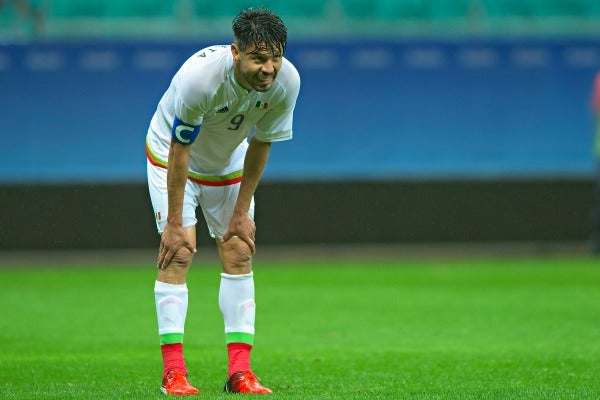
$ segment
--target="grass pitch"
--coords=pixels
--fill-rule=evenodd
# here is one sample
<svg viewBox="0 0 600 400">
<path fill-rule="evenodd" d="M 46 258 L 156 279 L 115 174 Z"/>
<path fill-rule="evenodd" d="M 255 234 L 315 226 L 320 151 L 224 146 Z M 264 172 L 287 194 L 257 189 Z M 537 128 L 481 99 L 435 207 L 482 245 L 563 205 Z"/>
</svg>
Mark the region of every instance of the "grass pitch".
<svg viewBox="0 0 600 400">
<path fill-rule="evenodd" d="M 263 383 L 273 389 L 275 399 L 600 399 L 600 266 L 596 259 L 536 259 L 520 260 L 412 261 L 326 261 L 263 262 L 254 269 L 257 294 L 257 332 L 252 364 Z M 109 265 L 99 268 L 47 266 L 21 268 L 17 265 L 0 269 L 0 399 L 162 399 L 159 387 L 162 364 L 159 351 L 153 295 L 155 273 L 153 265 Z M 223 399 L 232 397 L 222 393 L 226 369 L 223 325 L 217 302 L 220 269 L 217 265 L 194 265 L 189 275 L 190 300 L 184 347 L 191 380 L 201 391 L 200 399 Z"/>
</svg>

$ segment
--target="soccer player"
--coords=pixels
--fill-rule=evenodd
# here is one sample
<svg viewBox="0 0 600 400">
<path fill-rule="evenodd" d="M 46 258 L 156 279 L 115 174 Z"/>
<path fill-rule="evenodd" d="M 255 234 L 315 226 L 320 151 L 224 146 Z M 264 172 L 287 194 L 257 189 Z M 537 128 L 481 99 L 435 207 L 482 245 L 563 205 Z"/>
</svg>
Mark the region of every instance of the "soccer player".
<svg viewBox="0 0 600 400">
<path fill-rule="evenodd" d="M 270 394 L 271 390 L 261 385 L 251 368 L 250 357 L 255 331 L 255 309 L 252 258 L 255 251 L 254 194 L 267 161 L 272 142 L 292 139 L 293 113 L 300 86 L 299 74 L 293 65 L 283 57 L 287 39 L 287 30 L 281 19 L 270 10 L 249 8 L 240 12 L 233 20 L 233 44 L 208 47 L 192 55 L 176 73 L 163 96 L 151 121 L 146 140 L 148 184 L 158 230 L 161 235 L 158 257 L 158 273 L 154 289 L 160 340 L 164 367 L 161 390 L 167 395 L 192 395 L 200 392 L 188 382 L 182 346 L 188 303 L 186 276 L 196 249 L 196 207 L 201 208 L 211 236 L 215 239 L 222 266 L 218 303 L 223 316 L 228 357 L 228 372 L 224 391 L 237 393 Z"/>
</svg>

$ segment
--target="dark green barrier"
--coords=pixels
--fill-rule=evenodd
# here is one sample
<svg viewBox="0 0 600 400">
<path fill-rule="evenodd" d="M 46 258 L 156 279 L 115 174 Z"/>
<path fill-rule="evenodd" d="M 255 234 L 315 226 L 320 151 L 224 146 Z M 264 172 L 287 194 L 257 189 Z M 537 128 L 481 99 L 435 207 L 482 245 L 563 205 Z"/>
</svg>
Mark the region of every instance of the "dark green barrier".
<svg viewBox="0 0 600 400">
<path fill-rule="evenodd" d="M 590 230 L 590 210 L 593 199 L 593 184 L 591 180 L 549 180 L 353 182 L 289 183 L 263 183 L 256 193 L 257 236 L 259 244 L 352 243 L 523 241 L 557 241 L 586 240 Z M 86 249 L 155 247 L 158 241 L 146 186 L 141 184 L 17 186 L 0 186 L 0 250 L 28 249 Z M 209 238 L 203 222 L 199 226 L 198 242 L 207 242 Z"/>
</svg>

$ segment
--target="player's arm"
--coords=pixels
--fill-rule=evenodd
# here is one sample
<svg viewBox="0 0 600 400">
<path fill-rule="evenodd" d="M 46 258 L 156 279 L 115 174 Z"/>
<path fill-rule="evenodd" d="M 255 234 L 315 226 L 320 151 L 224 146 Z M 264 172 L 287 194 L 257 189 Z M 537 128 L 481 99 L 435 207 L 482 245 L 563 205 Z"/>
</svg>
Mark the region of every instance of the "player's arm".
<svg viewBox="0 0 600 400">
<path fill-rule="evenodd" d="M 179 226 L 183 224 L 182 216 L 184 192 L 189 166 L 190 146 L 182 144 L 172 139 L 168 159 L 167 181 L 168 199 L 168 213 L 167 224 Z"/>
<path fill-rule="evenodd" d="M 256 250 L 254 241 L 255 237 L 255 226 L 254 222 L 248 213 L 252 199 L 266 165 L 270 151 L 271 143 L 262 141 L 252 137 L 249 142 L 249 146 L 247 150 L 244 162 L 244 169 L 243 178 L 234 210 L 229 226 L 228 232 L 223 236 L 223 241 L 229 240 L 232 236 L 236 236 L 247 243 L 253 254 Z"/>
<path fill-rule="evenodd" d="M 162 269 L 166 268 L 171 262 L 176 253 L 182 248 L 187 248 L 193 253 L 197 252 L 194 246 L 189 240 L 183 226 L 183 202 L 186 182 L 187 182 L 191 144 L 195 139 L 199 132 L 199 126 L 193 126 L 184 123 L 176 117 L 173 126 L 171 143 L 168 158 L 167 181 L 168 203 L 168 210 L 167 223 L 161 237 L 161 241 L 159 251 L 158 266 Z"/>
</svg>

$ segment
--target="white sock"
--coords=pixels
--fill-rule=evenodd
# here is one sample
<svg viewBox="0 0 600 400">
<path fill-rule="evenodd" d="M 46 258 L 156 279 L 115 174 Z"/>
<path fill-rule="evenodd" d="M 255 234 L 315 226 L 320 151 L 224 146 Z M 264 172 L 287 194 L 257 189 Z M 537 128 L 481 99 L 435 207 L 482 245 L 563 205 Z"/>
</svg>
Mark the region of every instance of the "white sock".
<svg viewBox="0 0 600 400">
<path fill-rule="evenodd" d="M 154 289 L 159 333 L 161 337 L 161 344 L 182 342 L 187 311 L 188 303 L 188 290 L 186 284 L 172 284 L 156 281 Z"/>
<path fill-rule="evenodd" d="M 240 342 L 252 345 L 255 331 L 255 302 L 253 273 L 241 275 L 233 275 L 222 273 L 219 291 L 219 305 L 224 319 L 226 338 L 226 343 Z"/>
</svg>

